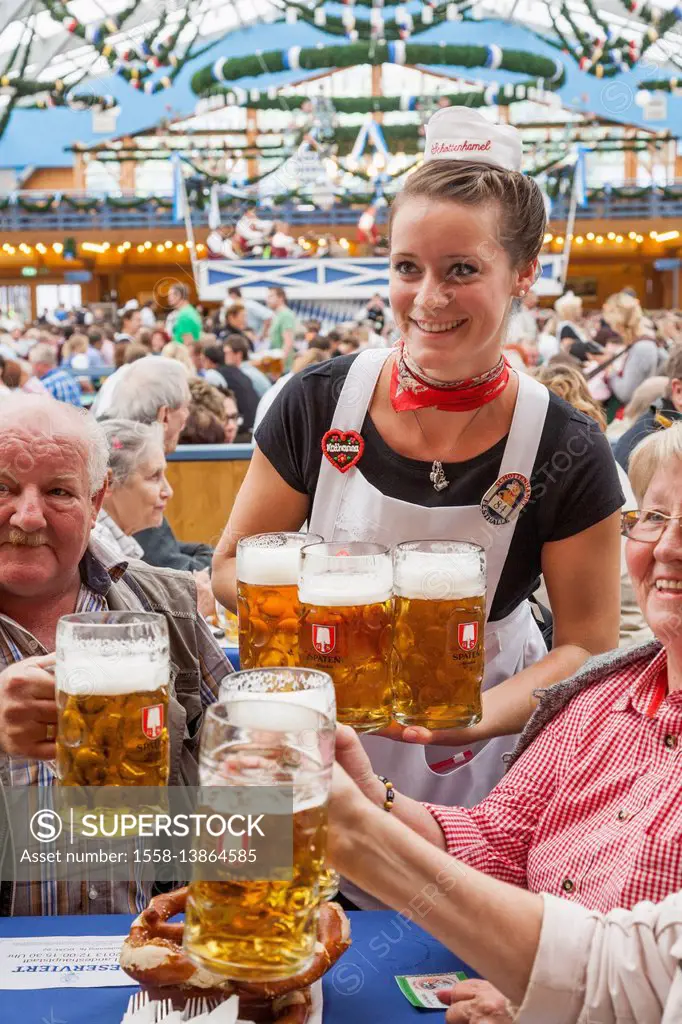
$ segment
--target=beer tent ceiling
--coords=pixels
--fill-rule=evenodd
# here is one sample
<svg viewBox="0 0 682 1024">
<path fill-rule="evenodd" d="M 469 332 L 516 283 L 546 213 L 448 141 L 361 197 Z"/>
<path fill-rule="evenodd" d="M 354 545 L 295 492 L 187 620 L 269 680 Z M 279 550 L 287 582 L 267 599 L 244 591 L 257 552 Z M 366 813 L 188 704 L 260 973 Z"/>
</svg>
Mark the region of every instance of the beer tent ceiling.
<svg viewBox="0 0 682 1024">
<path fill-rule="evenodd" d="M 36 81 L 63 79 L 67 86 L 78 81 L 88 92 L 113 96 L 121 109 L 114 134 L 139 131 L 154 124 L 162 117 L 191 115 L 197 103 L 188 83 L 193 72 L 213 59 L 272 49 L 330 41 L 328 35 L 308 24 L 287 25 L 281 20 L 287 0 L 140 0 L 121 31 L 107 37 L 117 48 L 141 41 L 165 10 L 167 29 L 179 24 L 189 9 L 192 17 L 177 41 L 181 49 L 197 31 L 195 47 L 216 44 L 186 66 L 169 89 L 149 96 L 133 91 L 86 42 L 65 30 L 46 8 L 45 0 L 0 0 L 0 68 L 4 68 L 15 47 L 34 32 L 26 76 Z M 568 75 L 560 93 L 563 104 L 575 110 L 658 130 L 668 129 L 677 134 L 682 128 L 682 98 L 669 96 L 666 118 L 654 124 L 646 123 L 636 99 L 638 81 L 682 74 L 682 21 L 649 47 L 645 61 L 613 79 L 601 81 L 579 70 L 575 60 L 545 43 L 537 34 L 556 39 L 549 4 L 536 0 L 472 0 L 476 20 L 442 22 L 419 35 L 419 42 L 489 43 L 497 39 L 506 46 L 562 58 Z M 94 142 L 104 138 L 93 131 L 92 112 L 58 108 L 47 111 L 23 110 L 19 104 L 0 143 L 0 167 L 66 166 L 72 158 L 63 148 L 75 141 Z M 640 43 L 651 26 L 629 10 L 622 0 L 596 0 L 596 10 L 617 33 Z M 84 25 L 94 25 L 130 7 L 130 0 L 72 0 L 61 5 Z M 579 30 L 594 33 L 595 24 L 584 0 L 554 0 L 551 8 L 567 35 L 572 32 L 558 14 L 563 6 Z M 286 71 L 238 83 L 261 89 L 313 77 L 316 72 Z M 461 73 L 463 79 L 514 81 L 519 75 L 481 71 Z M 657 8 L 663 12 L 679 6 L 680 0 L 659 0 Z M 451 79 L 457 76 L 455 68 L 431 68 Z M 343 4 L 327 3 L 326 9 L 341 14 Z M 422 6 L 414 0 L 405 6 L 415 12 Z M 8 97 L 0 92 L 0 115 Z"/>
</svg>

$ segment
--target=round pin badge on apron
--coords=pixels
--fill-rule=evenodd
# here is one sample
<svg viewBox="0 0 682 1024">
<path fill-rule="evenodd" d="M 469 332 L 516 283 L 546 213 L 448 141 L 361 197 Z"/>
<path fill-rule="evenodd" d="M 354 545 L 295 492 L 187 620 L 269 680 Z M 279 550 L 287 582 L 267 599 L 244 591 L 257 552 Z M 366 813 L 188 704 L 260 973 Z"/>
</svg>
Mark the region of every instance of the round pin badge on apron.
<svg viewBox="0 0 682 1024">
<path fill-rule="evenodd" d="M 502 526 L 516 519 L 527 504 L 531 495 L 531 487 L 528 478 L 520 473 L 509 472 L 503 475 L 485 492 L 481 501 L 481 512 L 485 520 L 495 526 Z"/>
</svg>

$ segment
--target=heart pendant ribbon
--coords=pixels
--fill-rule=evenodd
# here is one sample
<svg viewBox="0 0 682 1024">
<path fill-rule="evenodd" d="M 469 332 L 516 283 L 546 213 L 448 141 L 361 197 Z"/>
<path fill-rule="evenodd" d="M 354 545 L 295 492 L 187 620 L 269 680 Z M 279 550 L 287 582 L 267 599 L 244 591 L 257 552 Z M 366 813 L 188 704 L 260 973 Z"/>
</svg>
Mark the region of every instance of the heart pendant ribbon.
<svg viewBox="0 0 682 1024">
<path fill-rule="evenodd" d="M 344 474 L 359 462 L 364 449 L 364 439 L 357 431 L 342 431 L 332 428 L 323 435 L 321 445 L 322 453 L 335 468 Z"/>
</svg>

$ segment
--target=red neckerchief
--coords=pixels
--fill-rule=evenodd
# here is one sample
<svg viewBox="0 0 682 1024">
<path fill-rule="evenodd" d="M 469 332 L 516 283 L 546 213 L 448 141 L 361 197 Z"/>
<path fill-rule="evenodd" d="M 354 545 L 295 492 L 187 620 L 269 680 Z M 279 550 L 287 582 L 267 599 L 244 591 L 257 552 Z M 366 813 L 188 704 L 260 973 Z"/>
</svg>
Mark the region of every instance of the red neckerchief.
<svg viewBox="0 0 682 1024">
<path fill-rule="evenodd" d="M 668 693 L 668 679 L 667 666 L 664 665 L 661 669 L 655 683 L 654 692 L 646 710 L 646 716 L 650 718 L 654 718 Z"/>
<path fill-rule="evenodd" d="M 446 384 L 427 379 L 418 373 L 414 365 L 409 365 L 403 341 L 398 347 L 391 377 L 390 396 L 392 407 L 397 412 L 433 407 L 446 411 L 469 411 L 481 407 L 500 396 L 509 383 L 509 365 L 503 356 L 493 368 L 480 376 Z"/>
</svg>

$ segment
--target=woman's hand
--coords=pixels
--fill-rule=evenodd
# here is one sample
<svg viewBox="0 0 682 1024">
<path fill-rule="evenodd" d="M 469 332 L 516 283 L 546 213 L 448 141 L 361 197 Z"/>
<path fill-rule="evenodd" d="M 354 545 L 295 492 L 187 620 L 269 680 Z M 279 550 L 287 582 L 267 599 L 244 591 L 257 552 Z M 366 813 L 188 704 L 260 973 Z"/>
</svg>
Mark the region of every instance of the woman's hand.
<svg viewBox="0 0 682 1024">
<path fill-rule="evenodd" d="M 378 805 L 384 798 L 385 788 L 374 772 L 369 758 L 363 747 L 357 734 L 351 727 L 338 723 L 336 731 L 336 761 L 364 795 L 374 803 Z"/>
<path fill-rule="evenodd" d="M 440 1000 L 449 1006 L 445 1018 L 446 1024 L 510 1024 L 513 1020 L 509 1002 L 493 985 L 484 980 L 472 979 L 457 984 L 451 988 L 437 993 Z"/>
<path fill-rule="evenodd" d="M 455 747 L 469 747 L 476 742 L 489 737 L 481 732 L 481 722 L 476 726 L 465 728 L 430 730 L 424 727 L 414 726 L 403 726 L 393 722 L 390 726 L 377 732 L 376 735 L 402 742 L 421 745 L 439 745 Z"/>
</svg>

